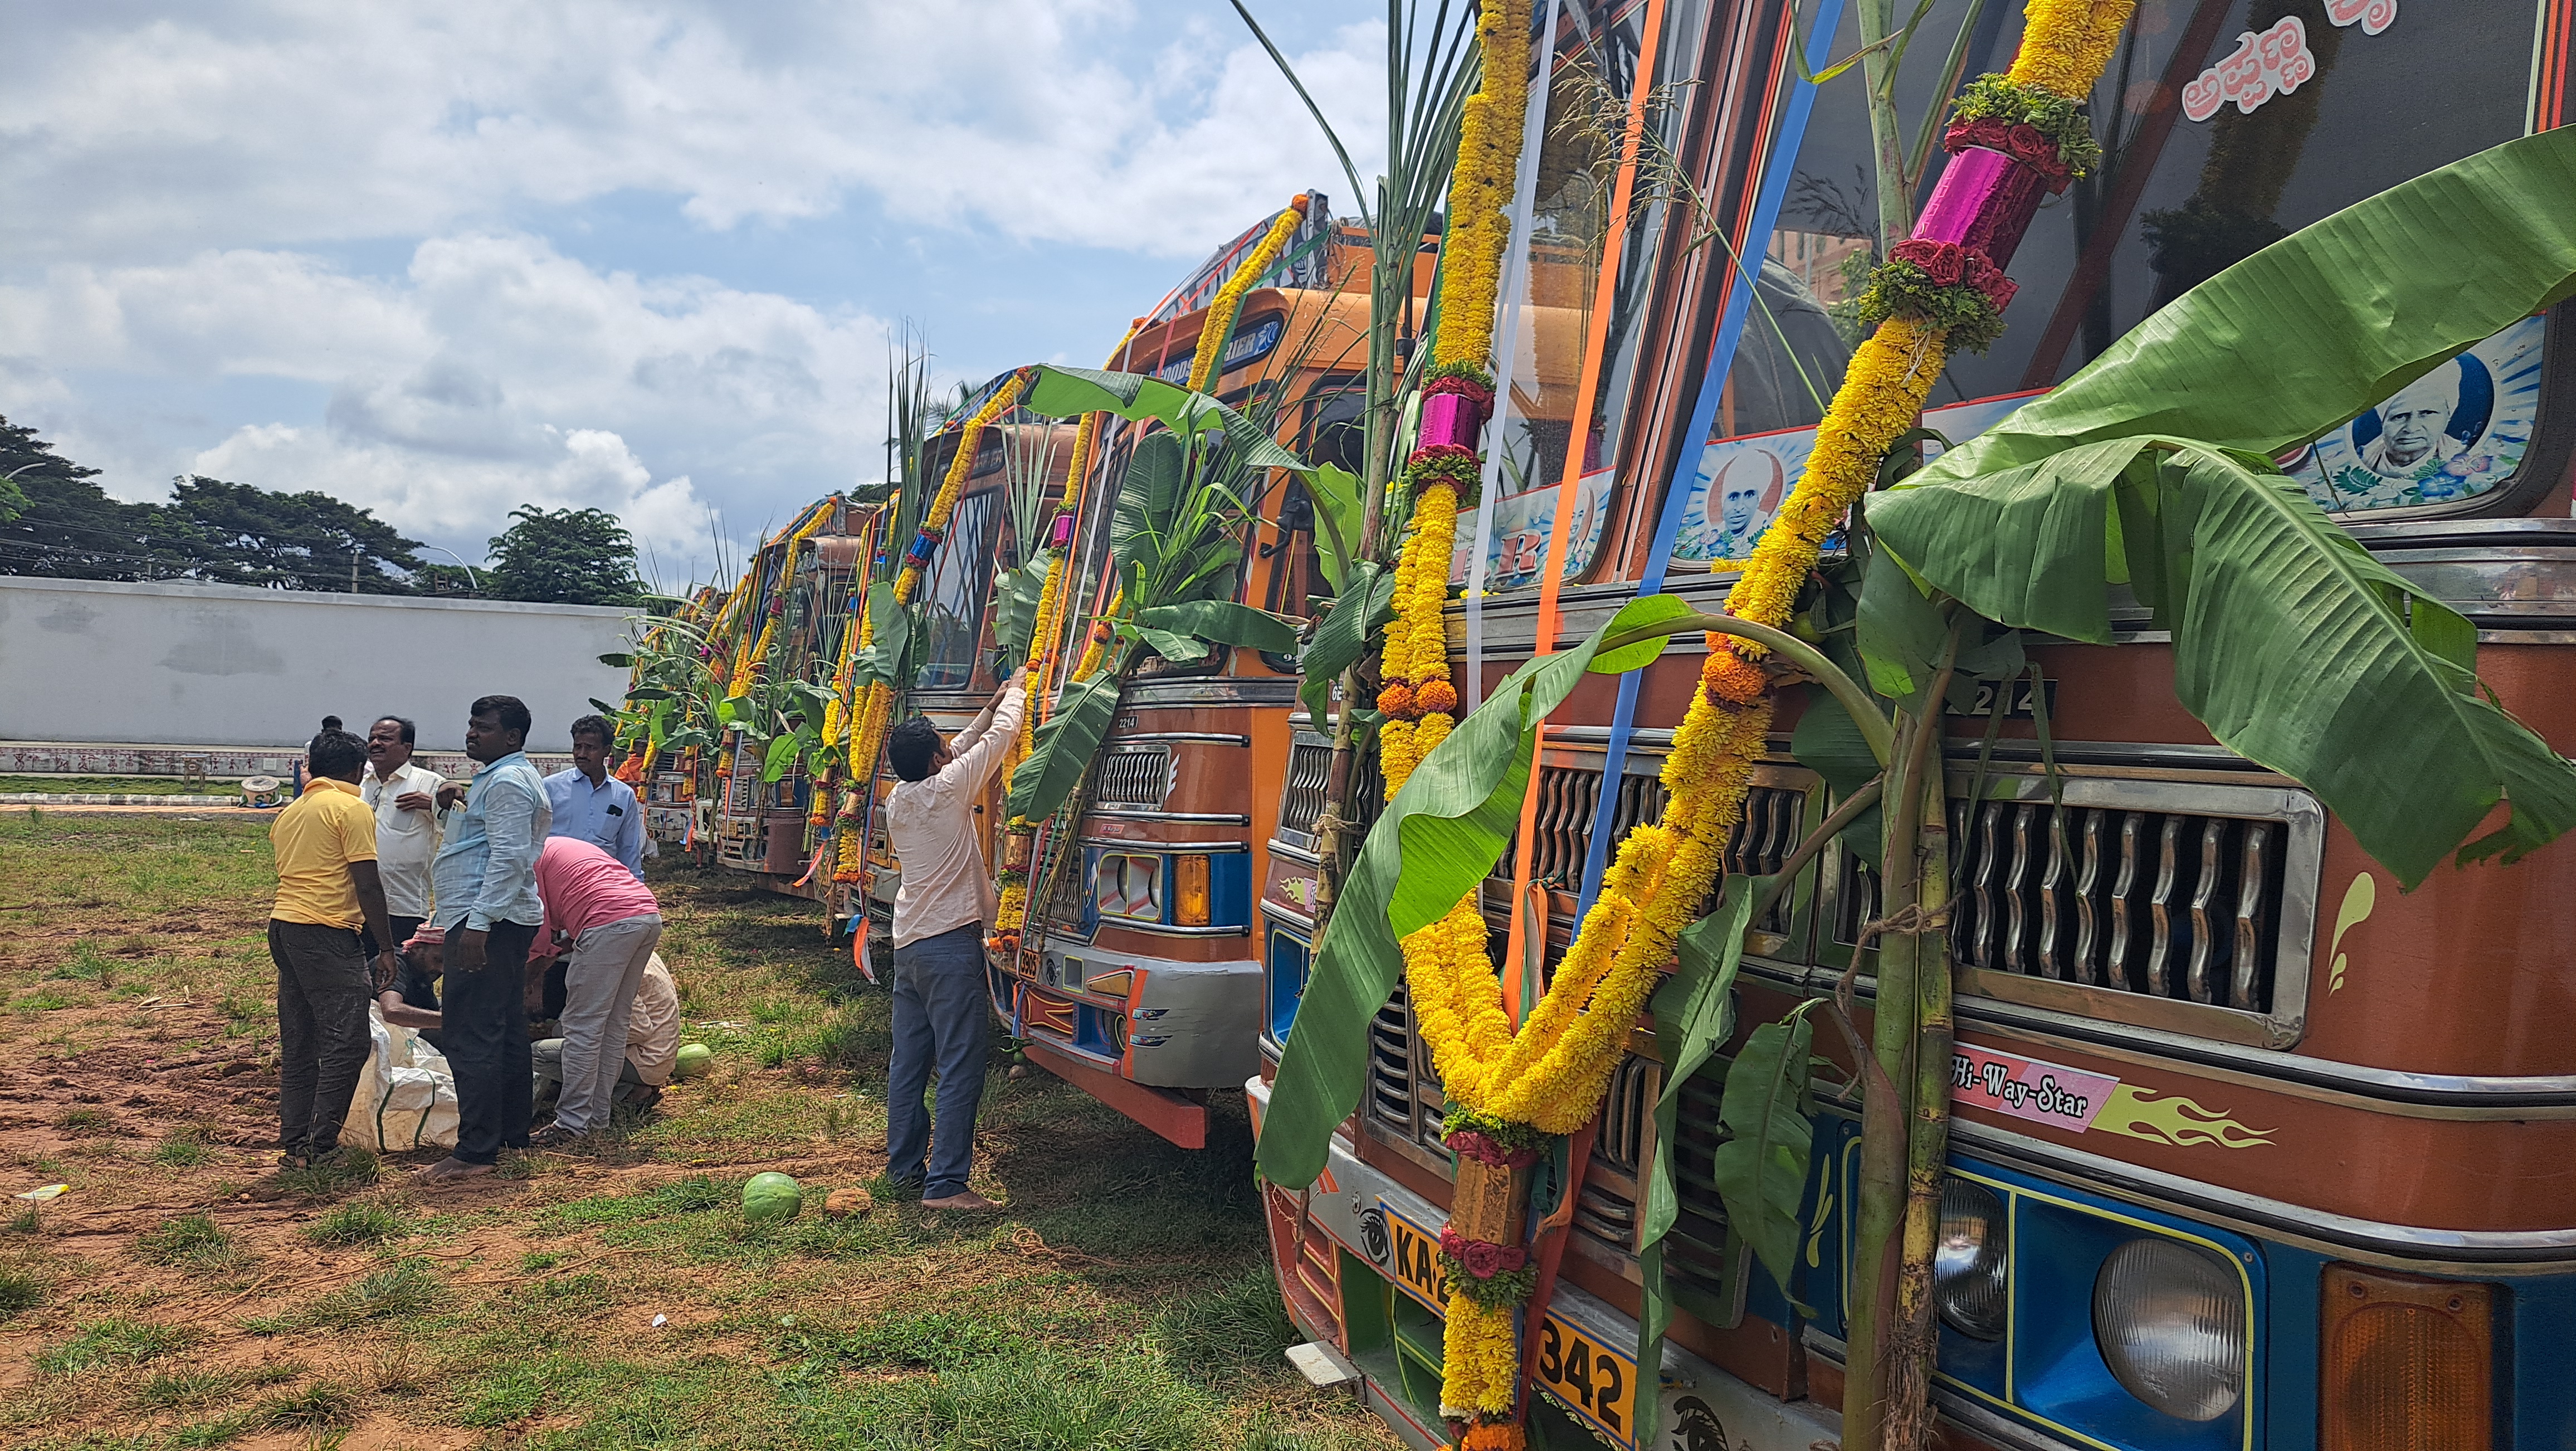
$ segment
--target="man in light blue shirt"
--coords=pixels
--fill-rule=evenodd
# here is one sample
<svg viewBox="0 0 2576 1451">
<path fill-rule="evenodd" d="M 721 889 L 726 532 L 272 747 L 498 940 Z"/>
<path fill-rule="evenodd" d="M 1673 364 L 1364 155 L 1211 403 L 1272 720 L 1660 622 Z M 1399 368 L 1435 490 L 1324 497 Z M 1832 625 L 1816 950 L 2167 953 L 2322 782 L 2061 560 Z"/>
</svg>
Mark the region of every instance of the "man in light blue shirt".
<svg viewBox="0 0 2576 1451">
<path fill-rule="evenodd" d="M 645 839 L 638 800 L 632 787 L 608 774 L 608 763 L 613 735 L 609 722 L 599 715 L 589 715 L 576 720 L 570 728 L 573 767 L 543 778 L 553 818 L 549 834 L 587 842 L 616 859 L 640 880 Z"/>
<path fill-rule="evenodd" d="M 527 1147 L 532 1113 L 532 1065 L 523 990 L 524 968 L 543 914 L 534 876 L 539 850 L 549 832 L 551 810 L 544 782 L 522 749 L 532 721 L 524 703 L 510 696 L 487 696 L 473 702 L 465 752 L 479 767 L 459 808 L 448 811 L 442 824 L 443 844 L 434 862 L 435 921 L 444 933 L 445 985 L 441 1043 L 455 1078 L 459 1108 L 458 1141 L 453 1154 L 421 1173 L 426 1182 L 442 1183 L 491 1173 L 501 1147 Z M 456 788 L 452 783 L 440 796 L 445 807 Z"/>
</svg>

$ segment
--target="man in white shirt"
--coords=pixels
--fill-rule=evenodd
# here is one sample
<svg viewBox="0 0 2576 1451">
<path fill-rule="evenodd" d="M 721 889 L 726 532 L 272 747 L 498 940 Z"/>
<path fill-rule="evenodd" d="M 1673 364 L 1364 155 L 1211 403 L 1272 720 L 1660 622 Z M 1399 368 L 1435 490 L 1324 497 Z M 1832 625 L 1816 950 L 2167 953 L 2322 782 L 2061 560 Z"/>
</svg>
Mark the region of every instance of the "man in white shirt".
<svg viewBox="0 0 2576 1451">
<path fill-rule="evenodd" d="M 888 838 L 902 872 L 893 912 L 893 1036 L 889 1088 L 888 1176 L 899 1184 L 920 1185 L 925 1208 L 987 1210 L 1000 1207 L 968 1188 L 974 1127 L 983 1087 L 990 1033 L 983 941 L 995 906 L 992 882 L 981 851 L 974 808 L 1020 730 L 1026 669 L 1016 672 L 984 712 L 951 741 L 942 741 L 929 719 L 916 715 L 889 734 L 887 757 L 901 779 L 886 799 Z M 934 1065 L 938 1073 L 936 1154 L 930 1153 L 933 1122 L 922 1101 Z"/>
<path fill-rule="evenodd" d="M 651 954 L 631 1004 L 618 1083 L 618 1100 L 640 1110 L 657 1103 L 674 1070 L 679 1041 L 681 1007 L 676 984 L 658 952 Z M 550 1038 L 531 1045 L 539 1101 L 561 1088 L 564 1039 Z"/>
<path fill-rule="evenodd" d="M 379 867 L 395 944 L 375 944 L 371 938 L 363 945 L 371 962 L 381 946 L 385 951 L 411 939 L 431 913 L 430 870 L 440 837 L 434 800 L 445 778 L 413 762 L 415 725 L 406 718 L 386 716 L 373 723 L 367 739 L 368 770 L 363 773 L 358 789 L 362 802 L 374 812 Z"/>
</svg>

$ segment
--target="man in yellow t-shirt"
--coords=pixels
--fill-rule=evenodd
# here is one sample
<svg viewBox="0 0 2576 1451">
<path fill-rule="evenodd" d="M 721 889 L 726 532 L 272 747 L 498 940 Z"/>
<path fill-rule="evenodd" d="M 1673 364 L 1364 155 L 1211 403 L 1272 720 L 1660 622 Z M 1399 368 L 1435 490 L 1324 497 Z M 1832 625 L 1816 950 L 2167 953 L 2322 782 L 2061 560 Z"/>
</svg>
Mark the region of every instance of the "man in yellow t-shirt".
<svg viewBox="0 0 2576 1451">
<path fill-rule="evenodd" d="M 281 1167 L 305 1167 L 337 1157 L 339 1131 L 372 1046 L 368 1009 L 375 981 L 391 982 L 397 965 L 376 852 L 374 813 L 362 800 L 358 784 L 366 763 L 366 743 L 343 730 L 325 729 L 308 747 L 307 781 L 297 800 L 280 813 L 270 830 L 278 881 L 268 940 L 279 977 Z M 360 943 L 362 927 L 387 946 L 371 970 Z"/>
</svg>

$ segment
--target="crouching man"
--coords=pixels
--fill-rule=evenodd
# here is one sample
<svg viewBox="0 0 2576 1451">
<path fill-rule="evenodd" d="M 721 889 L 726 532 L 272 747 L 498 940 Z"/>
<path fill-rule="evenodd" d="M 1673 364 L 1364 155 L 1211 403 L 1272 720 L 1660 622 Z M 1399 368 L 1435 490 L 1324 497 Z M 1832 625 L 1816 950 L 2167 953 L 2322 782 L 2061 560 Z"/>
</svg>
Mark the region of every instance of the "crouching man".
<svg viewBox="0 0 2576 1451">
<path fill-rule="evenodd" d="M 622 1056 L 615 1082 L 615 1101 L 641 1110 L 658 1102 L 672 1075 L 679 1045 L 680 1003 L 675 981 L 657 952 L 651 955 L 630 1007 Z M 549 1038 L 533 1044 L 537 1099 L 540 1105 L 562 1088 L 565 1038 Z"/>
</svg>

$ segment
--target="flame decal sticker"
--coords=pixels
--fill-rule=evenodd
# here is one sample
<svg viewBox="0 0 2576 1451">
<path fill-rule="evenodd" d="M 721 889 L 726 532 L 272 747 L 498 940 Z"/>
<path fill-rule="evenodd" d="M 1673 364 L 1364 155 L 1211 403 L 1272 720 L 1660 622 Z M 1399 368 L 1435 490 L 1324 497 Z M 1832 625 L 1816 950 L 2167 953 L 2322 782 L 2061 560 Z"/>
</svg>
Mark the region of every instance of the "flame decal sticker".
<svg viewBox="0 0 2576 1451">
<path fill-rule="evenodd" d="M 2329 992 L 2338 991 L 2343 984 L 2347 960 L 2341 949 L 2342 940 L 2349 930 L 2367 920 L 2375 906 L 2375 880 L 2368 871 L 2358 873 L 2348 888 L 2338 912 L 2329 950 L 2331 957 Z"/>
<path fill-rule="evenodd" d="M 2209 1109 L 2186 1097 L 2162 1094 L 2123 1083 L 2114 1089 L 2090 1126 L 2093 1130 L 2110 1132 L 2177 1147 L 2214 1146 L 2240 1150 L 2270 1143 L 2271 1130 L 2253 1129 L 2233 1119 L 2225 1111 Z"/>
</svg>

